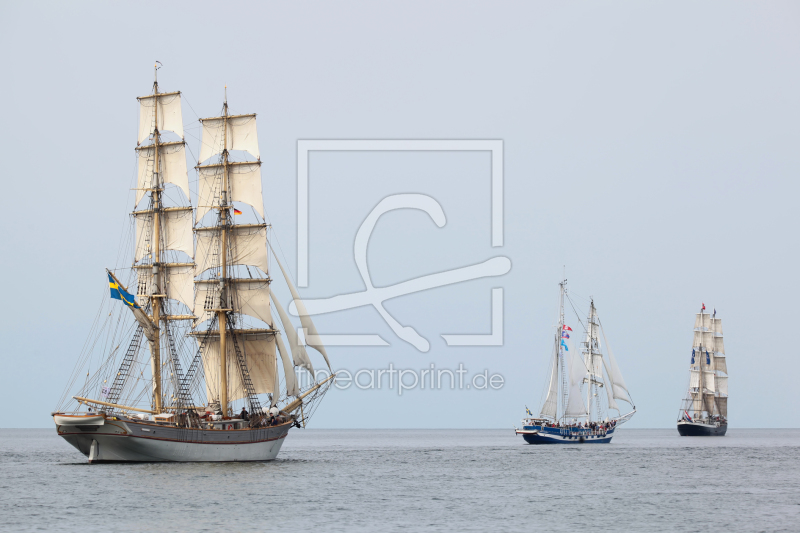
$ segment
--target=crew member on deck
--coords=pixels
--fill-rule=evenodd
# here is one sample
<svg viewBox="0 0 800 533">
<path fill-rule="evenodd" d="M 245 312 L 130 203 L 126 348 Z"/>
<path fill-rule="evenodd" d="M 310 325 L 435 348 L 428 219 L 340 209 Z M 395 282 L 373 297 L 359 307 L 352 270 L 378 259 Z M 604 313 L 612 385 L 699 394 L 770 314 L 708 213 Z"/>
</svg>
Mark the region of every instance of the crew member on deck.
<svg viewBox="0 0 800 533">
<path fill-rule="evenodd" d="M 240 414 L 240 418 L 246 421 L 249 421 L 249 414 L 244 406 L 243 406 L 242 410 Z"/>
</svg>

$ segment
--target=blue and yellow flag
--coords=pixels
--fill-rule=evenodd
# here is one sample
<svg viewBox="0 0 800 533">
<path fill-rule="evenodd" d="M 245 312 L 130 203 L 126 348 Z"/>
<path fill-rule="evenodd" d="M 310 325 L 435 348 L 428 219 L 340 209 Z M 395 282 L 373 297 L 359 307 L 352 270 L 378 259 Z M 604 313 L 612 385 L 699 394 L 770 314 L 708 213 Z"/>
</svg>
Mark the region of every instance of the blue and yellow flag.
<svg viewBox="0 0 800 533">
<path fill-rule="evenodd" d="M 119 285 L 109 273 L 108 278 L 109 278 L 110 294 L 112 299 L 117 299 L 123 301 L 127 305 L 136 309 L 139 309 L 140 307 L 135 301 L 135 297 L 123 289 Z"/>
<path fill-rule="evenodd" d="M 529 416 L 533 416 L 532 412 L 526 407 L 526 411 Z"/>
</svg>

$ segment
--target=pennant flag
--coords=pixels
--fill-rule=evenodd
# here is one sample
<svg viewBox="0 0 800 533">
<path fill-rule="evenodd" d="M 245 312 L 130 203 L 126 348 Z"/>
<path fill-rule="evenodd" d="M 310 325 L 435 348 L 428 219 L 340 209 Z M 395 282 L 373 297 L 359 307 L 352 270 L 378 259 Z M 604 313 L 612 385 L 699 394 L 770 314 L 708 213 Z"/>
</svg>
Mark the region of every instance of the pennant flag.
<svg viewBox="0 0 800 533">
<path fill-rule="evenodd" d="M 561 342 L 561 346 L 567 351 L 568 351 L 568 347 L 564 340 L 562 338 Z"/>
<path fill-rule="evenodd" d="M 235 208 L 233 209 L 234 215 L 241 215 L 242 213 L 243 212 L 239 210 Z"/>
<path fill-rule="evenodd" d="M 110 274 L 108 275 L 110 290 L 110 295 L 112 299 L 117 299 L 123 301 L 127 305 L 136 309 L 140 309 L 140 306 L 135 302 L 135 297 L 123 289 L 119 285 Z"/>
<path fill-rule="evenodd" d="M 566 325 L 563 325 L 562 329 L 566 331 L 573 331 L 572 328 Z"/>
<path fill-rule="evenodd" d="M 702 310 L 705 310 L 706 308 L 703 302 L 702 304 Z"/>
<path fill-rule="evenodd" d="M 693 348 L 692 353 L 691 365 L 695 363 L 695 351 Z"/>
<path fill-rule="evenodd" d="M 569 334 L 565 331 L 562 331 L 562 338 L 568 339 L 570 338 Z"/>
<path fill-rule="evenodd" d="M 716 314 L 716 310 L 714 307 L 713 314 L 714 319 Z"/>
</svg>

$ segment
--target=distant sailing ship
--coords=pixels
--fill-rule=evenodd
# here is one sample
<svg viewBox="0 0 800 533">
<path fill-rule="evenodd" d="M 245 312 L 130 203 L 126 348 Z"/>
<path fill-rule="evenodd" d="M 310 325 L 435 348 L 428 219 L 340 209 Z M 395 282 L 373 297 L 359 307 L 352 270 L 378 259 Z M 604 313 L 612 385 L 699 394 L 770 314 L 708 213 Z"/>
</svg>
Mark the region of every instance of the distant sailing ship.
<svg viewBox="0 0 800 533">
<path fill-rule="evenodd" d="M 264 216 L 256 115 L 229 115 L 226 95 L 221 116 L 201 120 L 202 137 L 198 166 L 198 203 L 192 207 L 187 173 L 180 92 L 160 93 L 156 77 L 152 95 L 139 98 L 140 120 L 137 147 L 138 175 L 132 219 L 133 268 L 107 272 L 111 297 L 123 303 L 106 299 L 58 411 L 52 413 L 58 434 L 88 457 L 90 462 L 129 461 L 259 461 L 275 459 L 291 427 L 304 425 L 312 410 L 333 382 L 333 372 L 319 382 L 297 331 L 270 287 L 267 229 Z M 320 352 L 331 370 L 326 351 L 285 268 L 272 252 L 295 301 L 308 344 Z M 84 380 L 81 373 L 91 363 L 100 367 L 69 400 L 69 390 Z M 242 213 L 233 202 L 252 207 L 252 224 L 234 222 Z M 272 315 L 270 301 L 280 317 L 289 347 L 288 351 Z M 296 369 L 302 368 L 311 375 L 304 391 Z M 127 278 L 133 295 L 121 280 Z M 141 350 L 144 339 L 150 350 Z"/>
<path fill-rule="evenodd" d="M 529 417 L 522 420 L 522 429 L 515 430 L 528 444 L 606 443 L 610 442 L 617 427 L 631 418 L 636 410 L 618 366 L 606 341 L 607 358 L 602 356 L 600 339 L 606 339 L 592 299 L 586 326 L 586 340 L 581 343 L 581 355 L 574 349 L 569 339 L 573 330 L 565 323 L 564 301 L 567 296 L 566 280 L 560 283 L 559 316 L 554 342 L 547 395 L 538 417 L 534 417 L 530 410 L 526 410 Z M 626 414 L 622 415 L 616 400 L 627 402 L 633 409 Z M 617 411 L 617 417 L 612 416 L 611 410 Z"/>
<path fill-rule="evenodd" d="M 681 436 L 725 436 L 727 428 L 728 378 L 721 319 L 716 318 L 716 310 L 711 314 L 706 313 L 704 303 L 700 312 L 696 314 L 693 345 L 690 366 L 690 381 L 686 396 L 682 402 L 677 428 Z"/>
</svg>

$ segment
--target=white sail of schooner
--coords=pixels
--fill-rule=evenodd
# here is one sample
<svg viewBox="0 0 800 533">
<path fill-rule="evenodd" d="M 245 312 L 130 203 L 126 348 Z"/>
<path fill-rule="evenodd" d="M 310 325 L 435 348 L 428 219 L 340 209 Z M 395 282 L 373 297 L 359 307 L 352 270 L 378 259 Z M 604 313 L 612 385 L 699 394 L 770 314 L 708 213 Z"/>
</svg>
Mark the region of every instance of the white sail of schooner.
<svg viewBox="0 0 800 533">
<path fill-rule="evenodd" d="M 585 328 L 586 336 L 579 355 L 572 342 L 573 330 L 565 321 L 565 298 L 569 298 L 565 280 L 559 284 L 559 310 L 546 396 L 538 417 L 528 410 L 528 417 L 523 420 L 521 429 L 515 431 L 531 444 L 572 443 L 578 442 L 605 443 L 610 442 L 616 427 L 630 419 L 636 411 L 624 380 L 606 339 L 593 300 L 591 304 Z M 627 402 L 632 406 L 632 410 L 623 416 L 616 400 Z M 602 347 L 604 343 L 608 357 L 603 356 Z M 612 411 L 617 411 L 617 416 L 613 416 Z"/>
<path fill-rule="evenodd" d="M 138 165 L 134 198 L 132 268 L 108 271 L 111 297 L 124 303 L 107 308 L 108 320 L 96 323 L 75 372 L 81 373 L 93 363 L 98 366 L 91 377 L 89 372 L 77 395 L 68 396 L 79 376 L 75 373 L 53 418 L 59 434 L 93 461 L 237 461 L 274 459 L 291 427 L 304 425 L 334 379 L 324 345 L 311 344 L 323 357 L 327 366 L 324 379 L 318 379 L 307 352 L 271 287 L 268 234 L 264 213 L 256 114 L 230 115 L 226 96 L 220 116 L 200 120 L 201 138 L 196 206 L 192 205 L 188 178 L 180 92 L 160 93 L 156 77 L 152 95 L 139 97 L 140 121 L 136 148 Z M 304 309 L 302 301 L 285 269 L 273 252 L 298 309 Z M 288 351 L 271 313 L 274 304 L 288 341 Z M 307 314 L 300 314 L 302 326 L 316 338 L 316 329 Z M 252 208 L 247 216 L 235 205 Z M 128 287 L 120 280 L 127 275 Z"/>
</svg>

